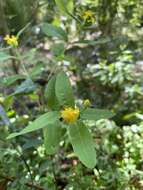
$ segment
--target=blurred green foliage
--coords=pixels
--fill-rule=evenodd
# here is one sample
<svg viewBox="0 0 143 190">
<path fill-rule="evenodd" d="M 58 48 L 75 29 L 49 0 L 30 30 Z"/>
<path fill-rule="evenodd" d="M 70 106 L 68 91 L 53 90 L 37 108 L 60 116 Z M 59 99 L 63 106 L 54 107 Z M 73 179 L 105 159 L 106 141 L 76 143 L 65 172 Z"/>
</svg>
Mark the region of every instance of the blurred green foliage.
<svg viewBox="0 0 143 190">
<path fill-rule="evenodd" d="M 0 112 L 0 156 L 0 188 L 11 190 L 19 190 L 32 189 L 26 183 L 35 184 L 42 187 L 46 190 L 112 190 L 143 190 L 143 185 L 143 110 L 143 77 L 142 73 L 143 69 L 143 45 L 142 41 L 143 35 L 143 2 L 140 0 L 92 0 L 72 1 L 68 4 L 62 1 L 46 0 L 0 0 L 0 105 L 3 107 L 6 114 Z M 80 104 L 83 98 L 89 98 L 95 107 L 100 108 L 110 109 L 116 113 L 112 120 L 100 120 L 96 122 L 87 122 L 93 135 L 97 154 L 97 166 L 92 170 L 88 169 L 83 166 L 72 152 L 71 146 L 66 137 L 60 143 L 60 149 L 55 156 L 47 156 L 43 144 L 43 133 L 39 131 L 18 137 L 11 141 L 5 140 L 9 133 L 19 131 L 25 127 L 29 122 L 47 110 L 47 103 L 44 95 L 45 87 L 48 82 L 50 77 L 61 68 L 67 72 L 71 80 L 77 100 L 77 104 Z M 17 53 L 7 46 L 3 39 L 4 36 L 9 33 L 17 35 L 21 31 L 19 39 L 20 44 L 19 49 L 19 58 L 16 59 Z M 94 14 L 94 23 L 85 21 L 83 16 L 86 10 L 91 10 Z M 26 91 L 20 88 L 27 80 L 27 72 L 31 79 L 30 84 L 28 82 L 24 87 Z M 5 121 L 10 121 L 10 125 L 7 127 Z"/>
</svg>

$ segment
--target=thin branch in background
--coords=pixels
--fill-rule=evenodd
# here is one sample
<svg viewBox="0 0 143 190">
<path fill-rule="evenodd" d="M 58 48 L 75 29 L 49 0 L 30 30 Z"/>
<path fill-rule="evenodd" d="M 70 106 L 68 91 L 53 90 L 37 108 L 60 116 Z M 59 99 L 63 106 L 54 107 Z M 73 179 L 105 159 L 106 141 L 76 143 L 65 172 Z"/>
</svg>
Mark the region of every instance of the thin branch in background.
<svg viewBox="0 0 143 190">
<path fill-rule="evenodd" d="M 31 179 L 31 184 L 34 185 L 34 182 L 32 174 L 30 167 L 25 158 L 18 149 L 15 145 L 16 144 L 12 143 L 13 148 L 16 149 L 16 150 L 18 153 L 22 161 L 24 162 L 25 166 L 26 167 Z"/>
</svg>

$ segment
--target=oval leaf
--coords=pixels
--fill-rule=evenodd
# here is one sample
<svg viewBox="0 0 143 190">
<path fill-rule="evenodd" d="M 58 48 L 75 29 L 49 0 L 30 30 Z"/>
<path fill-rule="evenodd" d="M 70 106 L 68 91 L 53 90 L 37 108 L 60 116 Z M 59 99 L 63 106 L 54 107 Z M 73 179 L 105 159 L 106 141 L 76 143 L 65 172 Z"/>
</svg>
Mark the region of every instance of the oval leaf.
<svg viewBox="0 0 143 190">
<path fill-rule="evenodd" d="M 54 109 L 59 108 L 58 101 L 55 94 L 55 90 L 56 76 L 53 76 L 49 81 L 47 85 L 46 84 L 45 93 L 45 97 L 47 101 L 48 107 L 52 109 Z"/>
<path fill-rule="evenodd" d="M 45 33 L 47 36 L 52 37 L 56 37 L 62 40 L 68 41 L 67 40 L 67 35 L 65 31 L 60 27 L 55 26 L 51 24 L 45 23 L 44 23 L 41 28 L 44 34 Z"/>
<path fill-rule="evenodd" d="M 59 117 L 59 113 L 55 111 L 56 112 L 49 112 L 42 115 L 35 120 L 31 123 L 25 128 L 20 132 L 10 134 L 7 138 L 8 139 L 14 138 L 14 137 L 28 133 L 32 132 L 45 127 L 48 125 L 56 123 Z"/>
<path fill-rule="evenodd" d="M 102 119 L 106 119 L 110 118 L 114 116 L 114 113 L 111 112 L 107 110 L 101 109 L 88 108 L 81 112 L 81 116 L 80 114 L 81 119 L 89 120 L 93 120 L 96 121 Z"/>
<path fill-rule="evenodd" d="M 90 133 L 89 134 L 88 128 L 82 123 L 80 122 L 70 126 L 69 129 L 69 135 L 71 142 L 72 145 L 75 153 L 79 158 L 80 160 L 86 167 L 90 168 L 94 168 L 96 164 L 96 152 L 94 148 L 94 145 L 93 140 Z"/>
<path fill-rule="evenodd" d="M 57 76 L 56 81 L 55 92 L 56 90 L 56 96 L 61 106 L 69 106 L 73 107 L 75 106 L 74 99 L 73 91 L 68 77 L 67 76 L 64 72 L 60 72 Z"/>
<path fill-rule="evenodd" d="M 27 79 L 18 86 L 16 87 L 15 92 L 11 95 L 18 95 L 25 94 L 33 92 L 36 88 L 37 87 L 35 83 L 29 78 Z"/>
<path fill-rule="evenodd" d="M 50 155 L 55 153 L 57 150 L 59 146 L 60 140 L 61 142 L 61 137 L 62 137 L 64 133 L 63 134 L 63 129 L 60 124 L 60 122 L 57 122 L 57 123 L 49 125 L 43 129 L 44 140 L 45 150 L 46 148 L 46 153 Z"/>
</svg>

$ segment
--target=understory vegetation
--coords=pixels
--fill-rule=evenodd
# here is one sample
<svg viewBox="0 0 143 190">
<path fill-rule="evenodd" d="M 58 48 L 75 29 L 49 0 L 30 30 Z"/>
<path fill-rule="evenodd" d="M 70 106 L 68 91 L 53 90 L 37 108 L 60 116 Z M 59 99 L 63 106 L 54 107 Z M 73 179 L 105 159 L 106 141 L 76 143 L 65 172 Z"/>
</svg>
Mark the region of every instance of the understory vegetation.
<svg viewBox="0 0 143 190">
<path fill-rule="evenodd" d="M 0 0 L 0 190 L 143 190 L 143 0 L 22 0 Z"/>
</svg>

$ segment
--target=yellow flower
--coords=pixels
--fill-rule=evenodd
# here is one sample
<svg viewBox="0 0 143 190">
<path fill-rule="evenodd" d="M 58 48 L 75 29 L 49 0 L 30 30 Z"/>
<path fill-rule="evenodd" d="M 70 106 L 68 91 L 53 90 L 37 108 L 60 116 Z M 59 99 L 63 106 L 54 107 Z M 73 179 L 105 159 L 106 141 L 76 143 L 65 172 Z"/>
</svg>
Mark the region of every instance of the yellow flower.
<svg viewBox="0 0 143 190">
<path fill-rule="evenodd" d="M 13 35 L 9 36 L 11 35 L 6 35 L 4 39 L 7 43 L 8 45 L 16 47 L 18 46 L 18 38 L 15 36 Z"/>
<path fill-rule="evenodd" d="M 88 11 L 85 11 L 83 15 L 83 19 L 87 22 L 89 22 L 94 23 L 95 21 L 94 13 L 90 10 L 86 10 Z"/>
<path fill-rule="evenodd" d="M 79 108 L 74 108 L 69 107 L 65 108 L 65 109 L 61 111 L 61 116 L 66 123 L 74 123 L 78 118 L 80 113 Z"/>
<path fill-rule="evenodd" d="M 87 99 L 83 101 L 84 108 L 85 107 L 90 107 L 91 105 L 91 103 L 89 99 Z"/>
</svg>

